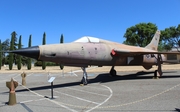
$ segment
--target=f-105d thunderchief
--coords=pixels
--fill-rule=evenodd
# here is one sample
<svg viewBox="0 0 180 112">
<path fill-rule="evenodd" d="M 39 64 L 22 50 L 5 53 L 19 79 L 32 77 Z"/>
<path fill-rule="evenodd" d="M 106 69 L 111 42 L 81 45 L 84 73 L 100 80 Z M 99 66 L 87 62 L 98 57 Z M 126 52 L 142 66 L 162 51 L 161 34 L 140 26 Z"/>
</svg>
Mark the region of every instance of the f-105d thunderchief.
<svg viewBox="0 0 180 112">
<path fill-rule="evenodd" d="M 116 71 L 114 68 L 115 66 L 134 65 L 142 65 L 146 70 L 151 69 L 153 65 L 157 65 L 158 67 L 156 71 L 154 73 L 155 76 L 161 76 L 162 74 L 161 64 L 166 60 L 163 54 L 172 54 L 172 52 L 159 52 L 157 51 L 160 35 L 160 31 L 156 31 L 156 32 L 153 38 L 149 44 L 145 47 L 144 48 L 140 47 L 126 45 L 114 42 L 101 39 L 93 37 L 86 36 L 79 39 L 73 42 L 69 43 L 60 44 L 56 44 L 42 45 L 26 48 L 10 51 L 9 52 L 25 56 L 39 60 L 48 61 L 53 62 L 60 63 L 67 66 L 72 66 L 81 67 L 83 71 L 83 74 L 82 83 L 86 85 L 88 82 L 86 68 L 89 65 L 93 65 L 101 67 L 102 66 L 112 66 L 111 70 L 110 71 L 110 75 L 115 76 L 116 76 Z"/>
</svg>

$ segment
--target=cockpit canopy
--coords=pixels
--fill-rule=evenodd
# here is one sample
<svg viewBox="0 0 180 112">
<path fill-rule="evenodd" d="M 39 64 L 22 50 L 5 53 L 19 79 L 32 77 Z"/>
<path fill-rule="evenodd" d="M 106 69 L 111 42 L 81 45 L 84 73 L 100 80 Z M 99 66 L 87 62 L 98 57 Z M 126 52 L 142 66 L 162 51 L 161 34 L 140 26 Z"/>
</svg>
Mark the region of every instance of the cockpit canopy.
<svg viewBox="0 0 180 112">
<path fill-rule="evenodd" d="M 85 36 L 73 42 L 77 42 L 90 43 L 99 43 L 100 41 L 100 39 L 98 38 L 86 36 Z"/>
</svg>

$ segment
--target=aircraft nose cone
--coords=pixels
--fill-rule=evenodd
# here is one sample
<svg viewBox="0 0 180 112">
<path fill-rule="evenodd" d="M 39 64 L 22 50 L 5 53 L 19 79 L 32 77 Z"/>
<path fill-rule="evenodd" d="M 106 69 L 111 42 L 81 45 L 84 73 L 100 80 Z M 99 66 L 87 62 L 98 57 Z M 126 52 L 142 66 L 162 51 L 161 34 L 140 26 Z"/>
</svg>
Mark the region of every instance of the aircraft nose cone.
<svg viewBox="0 0 180 112">
<path fill-rule="evenodd" d="M 32 47 L 24 48 L 12 51 L 9 52 L 17 54 L 24 56 L 36 59 L 38 59 L 40 54 L 40 51 L 38 46 L 34 46 Z"/>
</svg>

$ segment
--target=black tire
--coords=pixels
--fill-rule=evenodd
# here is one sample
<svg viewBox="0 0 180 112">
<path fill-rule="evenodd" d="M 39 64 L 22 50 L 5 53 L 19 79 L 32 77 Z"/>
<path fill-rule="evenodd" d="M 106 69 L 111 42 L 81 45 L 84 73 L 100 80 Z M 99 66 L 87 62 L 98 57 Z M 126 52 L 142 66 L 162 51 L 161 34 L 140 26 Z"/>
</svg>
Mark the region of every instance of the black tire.
<svg viewBox="0 0 180 112">
<path fill-rule="evenodd" d="M 116 71 L 117 70 L 111 70 L 110 73 L 111 76 L 117 76 Z"/>
<path fill-rule="evenodd" d="M 154 75 L 154 77 L 157 77 L 157 72 L 159 71 L 155 70 Z"/>
<path fill-rule="evenodd" d="M 88 83 L 88 81 L 83 77 L 81 81 L 82 84 L 87 85 Z"/>
</svg>

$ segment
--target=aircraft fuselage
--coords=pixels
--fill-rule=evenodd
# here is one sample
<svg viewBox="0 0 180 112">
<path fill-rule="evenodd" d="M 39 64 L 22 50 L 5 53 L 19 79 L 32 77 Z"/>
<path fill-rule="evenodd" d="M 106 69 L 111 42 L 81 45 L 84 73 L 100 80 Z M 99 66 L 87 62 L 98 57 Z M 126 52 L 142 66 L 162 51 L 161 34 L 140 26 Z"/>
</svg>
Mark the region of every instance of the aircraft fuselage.
<svg viewBox="0 0 180 112">
<path fill-rule="evenodd" d="M 49 61 L 59 63 L 66 65 L 86 66 L 90 65 L 105 66 L 109 66 L 116 65 L 114 66 L 125 65 L 142 65 L 143 62 L 147 62 L 143 64 L 146 64 L 151 65 L 156 64 L 156 59 L 153 57 L 148 57 L 148 60 L 147 58 L 148 54 L 145 58 L 144 55 L 132 57 L 120 56 L 112 56 L 111 52 L 115 45 L 111 45 L 102 43 L 77 43 L 55 44 L 51 45 L 47 45 L 39 46 L 40 52 L 39 58 L 37 59 L 42 60 Z"/>
</svg>

